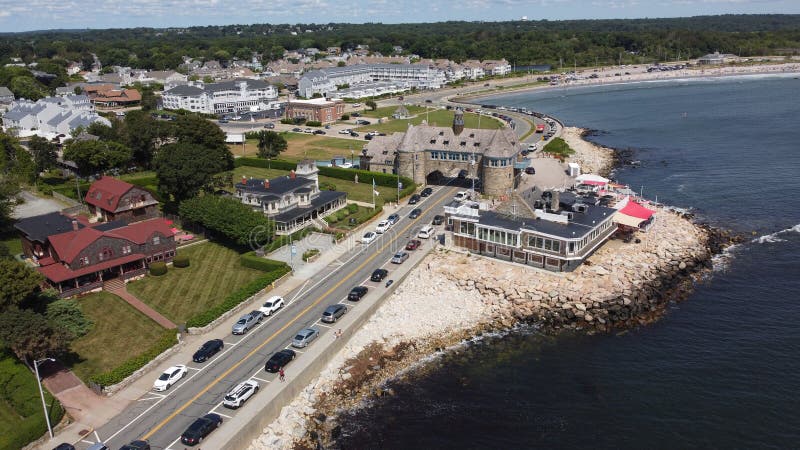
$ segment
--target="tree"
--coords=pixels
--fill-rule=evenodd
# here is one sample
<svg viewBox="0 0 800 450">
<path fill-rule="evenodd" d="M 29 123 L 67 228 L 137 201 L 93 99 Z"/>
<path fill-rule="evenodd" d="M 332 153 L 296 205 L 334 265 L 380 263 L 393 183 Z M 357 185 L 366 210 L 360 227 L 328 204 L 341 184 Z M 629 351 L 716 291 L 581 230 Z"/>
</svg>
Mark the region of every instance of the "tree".
<svg viewBox="0 0 800 450">
<path fill-rule="evenodd" d="M 367 100 L 365 103 L 365 105 L 373 111 L 376 110 L 377 106 L 376 102 L 373 100 Z"/>
<path fill-rule="evenodd" d="M 179 142 L 161 147 L 154 161 L 155 168 L 158 181 L 158 190 L 165 198 L 173 200 L 176 204 L 195 196 L 201 191 L 214 191 L 215 174 L 233 169 L 233 158 L 227 148 L 209 148 L 194 144 Z"/>
<path fill-rule="evenodd" d="M 213 77 L 207 75 L 203 77 L 203 82 L 207 84 L 213 83 L 214 81 Z"/>
<path fill-rule="evenodd" d="M 259 157 L 269 159 L 277 157 L 282 152 L 286 150 L 288 146 L 287 142 L 284 137 L 273 131 L 262 130 L 257 133 L 258 144 L 257 144 Z"/>
<path fill-rule="evenodd" d="M 16 138 L 0 132 L 0 173 L 13 180 L 18 182 L 31 181 L 35 178 L 35 171 L 33 159 L 28 151 L 21 146 Z"/>
<path fill-rule="evenodd" d="M 62 329 L 67 331 L 75 338 L 83 336 L 90 331 L 93 324 L 83 313 L 77 301 L 68 299 L 62 299 L 54 298 L 47 304 L 45 316 L 50 323 L 57 328 Z"/>
<path fill-rule="evenodd" d="M 52 326 L 44 316 L 31 310 L 14 308 L 0 314 L 0 341 L 14 352 L 20 360 L 29 363 L 36 359 L 59 356 L 68 353 L 72 337 L 68 331 Z"/>
<path fill-rule="evenodd" d="M 11 215 L 17 203 L 17 196 L 20 191 L 20 187 L 19 183 L 4 174 L 0 173 L 0 231 L 7 230 L 13 221 Z"/>
<path fill-rule="evenodd" d="M 41 274 L 22 263 L 14 260 L 0 260 L 0 312 L 7 310 L 18 305 L 37 291 L 44 278 Z"/>
<path fill-rule="evenodd" d="M 239 201 L 233 198 L 210 195 L 204 195 L 184 201 L 180 204 L 179 212 L 182 220 L 200 224 L 207 228 L 218 232 L 240 245 L 248 245 L 254 233 L 258 234 L 259 238 L 272 236 L 274 229 L 273 223 L 262 214 L 243 204 Z"/>
<path fill-rule="evenodd" d="M 132 153 L 131 149 L 124 145 L 117 142 L 101 141 L 81 141 L 71 140 L 67 145 L 63 153 L 63 159 L 75 162 L 81 175 L 86 176 L 111 169 L 121 167 L 131 161 L 132 157 Z"/>
<path fill-rule="evenodd" d="M 155 145 L 156 141 L 159 136 L 160 127 L 159 122 L 152 118 L 152 116 L 143 110 L 133 110 L 127 112 L 125 118 L 126 143 L 131 150 L 133 155 L 133 159 L 140 165 L 144 167 L 150 167 L 155 151 Z"/>
<path fill-rule="evenodd" d="M 223 150 L 229 155 L 231 166 L 233 162 L 233 158 L 228 150 L 225 142 L 226 138 L 225 133 L 214 123 L 195 114 L 179 115 L 176 120 L 171 122 L 172 126 L 171 133 L 179 143 L 183 143 L 201 146 L 210 149 L 218 149 Z"/>
<path fill-rule="evenodd" d="M 44 138 L 35 135 L 30 138 L 28 146 L 30 151 L 33 156 L 34 167 L 37 174 L 45 171 L 55 166 L 57 161 L 56 145 Z"/>
</svg>

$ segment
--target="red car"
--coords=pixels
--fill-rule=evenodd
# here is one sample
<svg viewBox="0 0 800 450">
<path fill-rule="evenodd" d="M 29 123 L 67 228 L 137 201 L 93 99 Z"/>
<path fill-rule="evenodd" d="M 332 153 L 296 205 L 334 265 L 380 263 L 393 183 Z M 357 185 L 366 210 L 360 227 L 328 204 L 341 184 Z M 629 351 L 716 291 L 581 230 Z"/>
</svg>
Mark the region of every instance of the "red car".
<svg viewBox="0 0 800 450">
<path fill-rule="evenodd" d="M 416 240 L 410 240 L 405 247 L 406 250 L 413 250 L 417 249 L 421 244 L 421 241 L 414 239 Z"/>
</svg>

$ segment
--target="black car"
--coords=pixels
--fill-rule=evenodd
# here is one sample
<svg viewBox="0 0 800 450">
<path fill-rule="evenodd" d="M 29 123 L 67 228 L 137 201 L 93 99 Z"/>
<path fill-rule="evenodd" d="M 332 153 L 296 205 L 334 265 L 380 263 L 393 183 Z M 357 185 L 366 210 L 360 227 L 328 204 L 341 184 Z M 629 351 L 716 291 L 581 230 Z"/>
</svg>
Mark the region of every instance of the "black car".
<svg viewBox="0 0 800 450">
<path fill-rule="evenodd" d="M 135 440 L 126 445 L 122 446 L 119 450 L 150 450 L 151 446 L 147 440 Z"/>
<path fill-rule="evenodd" d="M 219 415 L 211 413 L 195 420 L 184 432 L 181 436 L 181 443 L 192 446 L 197 444 L 205 438 L 209 434 L 221 425 L 223 419 Z"/>
<path fill-rule="evenodd" d="M 193 361 L 199 363 L 204 362 L 212 356 L 217 353 L 222 349 L 224 345 L 222 340 L 218 339 L 213 339 L 205 342 L 199 350 L 194 353 L 193 357 Z"/>
<path fill-rule="evenodd" d="M 420 195 L 416 194 L 413 194 L 410 198 L 408 202 L 409 205 L 417 204 L 421 199 Z"/>
<path fill-rule="evenodd" d="M 361 114 L 357 112 L 354 112 L 349 115 L 352 117 L 361 117 Z"/>
<path fill-rule="evenodd" d="M 75 447 L 72 445 L 68 443 L 63 443 L 54 448 L 54 450 L 75 450 Z"/>
<path fill-rule="evenodd" d="M 289 363 L 296 357 L 296 353 L 289 349 L 284 349 L 272 355 L 272 357 L 266 362 L 265 367 L 265 371 L 272 373 L 277 373 L 280 369 L 284 367 Z"/>
<path fill-rule="evenodd" d="M 371 140 L 373 139 L 373 135 L 370 134 L 366 134 L 364 137 L 365 140 Z"/>
<path fill-rule="evenodd" d="M 421 198 L 422 197 L 426 197 L 430 196 L 433 192 L 432 188 L 429 187 L 425 187 L 420 193 Z"/>
<path fill-rule="evenodd" d="M 293 132 L 299 133 L 302 132 L 302 129 L 296 127 L 291 130 Z"/>
<path fill-rule="evenodd" d="M 385 269 L 376 269 L 372 274 L 370 278 L 371 281 L 378 282 L 382 281 L 388 274 L 388 271 Z"/>
<path fill-rule="evenodd" d="M 408 217 L 412 219 L 416 219 L 417 218 L 421 215 L 422 211 L 421 209 L 417 208 L 413 210 L 412 210 Z"/>
<path fill-rule="evenodd" d="M 364 286 L 357 286 L 352 289 L 348 295 L 348 300 L 353 301 L 358 301 L 368 292 L 368 288 Z"/>
<path fill-rule="evenodd" d="M 432 224 L 435 225 L 440 225 L 443 223 L 444 219 L 444 217 L 440 215 L 435 215 L 432 221 Z"/>
<path fill-rule="evenodd" d="M 525 168 L 525 173 L 528 174 L 535 174 L 535 169 L 532 167 L 530 166 Z"/>
<path fill-rule="evenodd" d="M 325 131 L 321 130 L 315 130 L 313 133 L 313 134 L 318 135 L 325 135 L 326 133 Z"/>
<path fill-rule="evenodd" d="M 356 131 L 351 131 L 350 134 L 351 137 L 359 137 L 359 133 L 355 132 Z"/>
</svg>

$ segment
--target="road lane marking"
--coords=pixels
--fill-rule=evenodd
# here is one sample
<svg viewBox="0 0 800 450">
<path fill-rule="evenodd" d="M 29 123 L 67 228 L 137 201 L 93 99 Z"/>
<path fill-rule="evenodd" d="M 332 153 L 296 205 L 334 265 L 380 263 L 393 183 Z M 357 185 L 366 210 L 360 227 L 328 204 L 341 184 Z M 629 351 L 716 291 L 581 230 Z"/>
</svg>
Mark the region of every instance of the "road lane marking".
<svg viewBox="0 0 800 450">
<path fill-rule="evenodd" d="M 286 349 L 289 349 L 299 354 L 304 354 L 305 352 L 306 351 L 301 351 L 293 348 L 289 348 L 292 346 L 287 346 Z"/>
<path fill-rule="evenodd" d="M 181 438 L 179 437 L 171 443 L 166 447 L 165 446 L 165 450 L 171 450 L 173 445 L 174 445 L 179 442 Z"/>
<path fill-rule="evenodd" d="M 216 411 L 216 407 L 208 412 L 213 413 L 226 418 L 228 419 L 232 419 L 232 416 L 227 415 Z"/>
<path fill-rule="evenodd" d="M 94 442 L 93 442 L 85 440 L 81 440 L 81 442 L 86 443 L 92 445 L 96 443 Z"/>
<path fill-rule="evenodd" d="M 189 370 L 195 370 L 199 371 L 203 369 L 202 368 L 198 368 L 192 367 L 187 366 L 186 368 Z"/>
<path fill-rule="evenodd" d="M 319 326 L 326 328 L 332 328 L 332 326 L 323 324 L 318 322 L 315 322 L 314 325 Z"/>
<path fill-rule="evenodd" d="M 163 399 L 163 397 L 150 397 L 146 398 L 141 398 L 137 400 L 137 402 L 148 401 L 160 399 Z"/>
<path fill-rule="evenodd" d="M 267 380 L 253 376 L 250 377 L 250 378 L 258 381 L 266 383 L 271 383 L 269 382 L 271 381 Z M 259 371 L 260 373 L 260 368 Z"/>
<path fill-rule="evenodd" d="M 417 223 L 412 221 L 399 233 L 394 235 L 395 237 L 382 245 L 379 250 L 369 256 L 362 262 L 322 294 L 315 300 L 237 362 L 211 381 L 191 398 L 182 405 L 176 409 L 142 436 L 141 439 L 148 439 L 185 410 L 218 383 L 227 377 L 240 366 L 256 354 L 279 335 L 284 332 L 298 321 L 306 314 L 334 292 L 353 276 L 376 258 L 379 253 L 387 248 L 395 241 L 406 231 Z M 432 210 L 434 206 L 429 206 L 419 215 L 421 216 L 426 214 Z M 335 273 L 331 272 L 316 285 Z M 355 258 L 359 254 L 355 254 L 351 259 Z"/>
<path fill-rule="evenodd" d="M 96 438 L 97 442 L 102 442 L 102 441 L 99 436 L 96 430 L 95 429 L 93 433 Z"/>
</svg>

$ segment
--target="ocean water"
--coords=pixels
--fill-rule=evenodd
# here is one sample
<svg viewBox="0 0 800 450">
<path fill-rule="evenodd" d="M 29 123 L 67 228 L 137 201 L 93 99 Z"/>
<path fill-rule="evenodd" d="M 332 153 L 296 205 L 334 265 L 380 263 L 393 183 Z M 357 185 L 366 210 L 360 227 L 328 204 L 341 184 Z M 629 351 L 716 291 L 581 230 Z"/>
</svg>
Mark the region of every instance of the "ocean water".
<svg viewBox="0 0 800 450">
<path fill-rule="evenodd" d="M 800 81 L 792 76 L 694 80 L 554 90 L 498 97 L 485 102 L 540 110 L 573 125 L 598 130 L 591 139 L 610 147 L 630 149 L 642 166 L 621 168 L 615 178 L 665 203 L 693 209 L 700 220 L 747 235 L 747 240 L 716 260 L 714 273 L 698 286 L 686 301 L 671 305 L 660 322 L 618 334 L 595 336 L 567 335 L 550 338 L 528 329 L 471 345 L 443 357 L 421 375 L 393 384 L 396 396 L 382 398 L 342 418 L 341 448 L 423 449 L 592 448 L 800 448 L 800 156 Z"/>
</svg>

